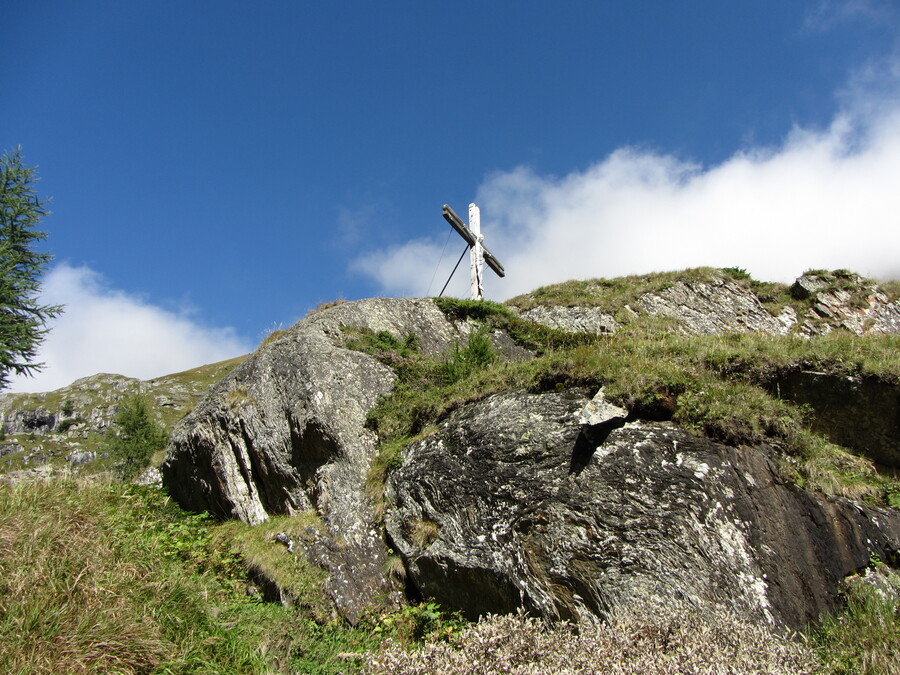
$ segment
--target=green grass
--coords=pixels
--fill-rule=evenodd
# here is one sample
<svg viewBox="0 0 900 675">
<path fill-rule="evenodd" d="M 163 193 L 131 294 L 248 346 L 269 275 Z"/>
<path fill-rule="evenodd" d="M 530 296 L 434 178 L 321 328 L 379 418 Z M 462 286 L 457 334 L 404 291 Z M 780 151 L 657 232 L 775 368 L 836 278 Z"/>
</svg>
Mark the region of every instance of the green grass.
<svg viewBox="0 0 900 675">
<path fill-rule="evenodd" d="M 616 316 L 624 306 L 634 304 L 644 293 L 659 293 L 680 281 L 699 283 L 710 283 L 724 278 L 725 274 L 717 269 L 708 267 L 701 267 L 679 271 L 654 273 L 621 277 L 610 279 L 575 280 L 540 288 L 529 293 L 510 299 L 507 304 L 525 310 L 540 306 L 576 306 L 595 307 L 610 315 Z"/>
<path fill-rule="evenodd" d="M 459 625 L 428 604 L 367 617 L 355 628 L 333 618 L 330 602 L 320 587 L 324 574 L 297 556 L 288 556 L 285 546 L 271 539 L 276 532 L 287 532 L 300 544 L 319 521 L 311 514 L 273 519 L 254 528 L 238 522 L 214 523 L 205 515 L 181 511 L 160 490 L 77 480 L 0 483 L 0 672 L 21 675 L 35 673 L 196 673 L 221 674 L 286 673 L 355 673 L 362 660 L 352 655 L 374 648 L 387 637 L 409 644 Z M 292 607 L 261 601 L 259 594 L 248 595 L 247 567 L 274 579 L 295 599 Z"/>
<path fill-rule="evenodd" d="M 880 289 L 888 296 L 891 301 L 895 301 L 900 299 L 900 280 L 892 280 L 890 281 L 885 281 L 879 282 Z"/>
<path fill-rule="evenodd" d="M 92 409 L 105 409 L 139 393 L 145 397 L 154 418 L 169 432 L 180 419 L 189 412 L 212 385 L 220 380 L 247 357 L 242 356 L 207 365 L 143 382 L 119 376 L 98 376 L 52 392 L 33 394 L 3 394 L 10 409 L 33 411 L 42 410 L 56 415 L 61 422 L 53 432 L 7 434 L 6 442 L 16 441 L 26 450 L 17 457 L 0 457 L 0 474 L 29 467 L 20 460 L 27 454 L 38 451 L 48 456 L 48 464 L 59 470 L 67 467 L 66 457 L 75 450 L 97 452 L 98 459 L 74 469 L 73 473 L 87 475 L 103 472 L 109 468 L 110 461 L 101 457 L 106 448 L 104 435 L 91 428 L 79 429 L 75 426 L 89 416 Z M 162 397 L 166 404 L 161 405 L 156 396 Z M 161 461 L 161 454 L 154 459 Z"/>
<path fill-rule="evenodd" d="M 290 604 L 303 610 L 310 618 L 324 623 L 330 618 L 331 606 L 322 588 L 326 577 L 324 571 L 311 564 L 303 557 L 289 553 L 287 545 L 273 539 L 277 533 L 287 535 L 299 547 L 311 541 L 314 534 L 311 530 L 322 533 L 322 525 L 314 511 L 294 516 L 276 516 L 254 527 L 240 521 L 226 521 L 212 528 L 213 541 L 221 548 L 232 552 L 255 578 L 268 579 L 280 589 L 282 597 Z"/>
<path fill-rule="evenodd" d="M 85 437 L 79 437 L 74 441 L 57 434 L 44 435 L 36 434 L 28 434 L 8 435 L 6 443 L 16 442 L 23 450 L 0 457 L 0 473 L 6 473 L 33 468 L 45 463 L 50 465 L 54 470 L 76 474 L 85 468 L 90 473 L 100 473 L 111 468 L 112 460 L 99 456 L 104 450 L 104 435 L 89 430 Z M 65 458 L 75 450 L 99 453 L 98 458 L 86 465 L 70 470 Z M 47 456 L 48 461 L 39 463 L 26 462 L 26 459 L 36 454 Z"/>
<path fill-rule="evenodd" d="M 696 340 L 697 350 L 707 367 L 725 376 L 750 378 L 755 381 L 769 382 L 786 371 L 798 369 L 821 371 L 841 375 L 877 378 L 885 382 L 900 383 L 900 335 L 874 335 L 861 337 L 840 331 L 810 339 L 793 336 L 774 336 L 760 333 L 710 336 Z"/>
<path fill-rule="evenodd" d="M 396 362 L 395 357 L 405 358 L 418 353 L 419 349 L 418 337 L 413 333 L 406 334 L 402 339 L 387 331 L 381 331 L 375 332 L 370 329 L 352 326 L 345 326 L 341 329 L 344 336 L 344 345 L 348 348 L 375 356 L 381 360 L 389 363 Z"/>
<path fill-rule="evenodd" d="M 868 573 L 870 576 L 879 577 L 882 589 L 864 582 L 859 582 L 849 585 L 844 592 L 844 606 L 837 614 L 826 619 L 811 632 L 811 643 L 816 649 L 823 664 L 821 672 L 836 675 L 850 674 L 859 675 L 893 675 L 900 672 L 900 607 L 897 600 L 900 595 L 900 576 L 891 572 L 885 566 L 876 563 Z"/>
<path fill-rule="evenodd" d="M 203 570 L 214 569 L 228 577 L 237 572 L 230 559 L 213 556 L 206 548 L 203 529 L 168 505 L 157 493 L 64 481 L 49 481 L 0 486 L 0 593 L 2 604 L 0 631 L 0 670 L 9 673 L 117 672 L 124 673 L 165 672 L 265 672 L 267 658 L 252 642 L 241 636 L 240 624 L 269 618 L 270 610 L 242 600 L 236 587 L 221 583 Z"/>
<path fill-rule="evenodd" d="M 596 391 L 602 385 L 610 401 L 627 408 L 635 418 L 668 419 L 712 439 L 733 445 L 769 444 L 781 451 L 779 464 L 786 478 L 812 489 L 882 504 L 900 491 L 896 478 L 876 471 L 872 462 L 833 444 L 808 430 L 810 411 L 777 398 L 769 390 L 778 377 L 792 370 L 807 369 L 900 382 L 900 336 L 853 336 L 837 332 L 812 339 L 754 334 L 686 336 L 667 329 L 660 320 L 640 317 L 611 336 L 574 336 L 534 326 L 499 304 L 442 299 L 439 306 L 452 318 L 475 324 L 473 335 L 482 336 L 491 330 L 504 330 L 538 355 L 530 360 L 511 362 L 493 355 L 473 367 L 463 368 L 452 378 L 446 374 L 470 347 L 460 344 L 445 359 L 430 358 L 417 352 L 383 351 L 376 353 L 399 374 L 393 393 L 381 399 L 370 413 L 369 424 L 380 436 L 382 448 L 369 476 L 370 493 L 377 498 L 388 472 L 399 463 L 401 449 L 426 429 L 432 429 L 458 406 L 498 393 L 522 390 L 537 392 L 583 387 Z"/>
<path fill-rule="evenodd" d="M 202 366 L 148 381 L 148 396 L 160 422 L 168 429 L 172 428 L 179 420 L 192 410 L 199 399 L 203 397 L 212 385 L 220 381 L 247 358 L 247 354 L 227 360 Z M 174 404 L 169 406 L 157 406 L 154 397 L 158 394 L 165 395 L 171 398 Z M 180 393 L 173 393 L 180 389 Z"/>
</svg>

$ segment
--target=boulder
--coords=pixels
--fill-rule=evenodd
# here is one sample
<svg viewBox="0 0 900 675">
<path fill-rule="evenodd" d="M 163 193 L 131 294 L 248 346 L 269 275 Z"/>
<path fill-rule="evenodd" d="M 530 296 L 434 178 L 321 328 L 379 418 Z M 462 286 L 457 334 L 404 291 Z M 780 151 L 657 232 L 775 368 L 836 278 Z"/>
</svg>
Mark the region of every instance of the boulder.
<svg viewBox="0 0 900 675">
<path fill-rule="evenodd" d="M 430 300 L 373 299 L 336 305 L 307 317 L 246 360 L 219 383 L 174 430 L 162 468 L 164 482 L 175 499 L 186 508 L 259 524 L 271 514 L 292 514 L 314 509 L 321 517 L 331 538 L 310 548 L 307 555 L 330 573 L 326 586 L 342 615 L 353 622 L 377 598 L 395 602 L 400 596 L 385 572 L 387 552 L 373 506 L 363 486 L 376 450 L 376 435 L 365 426 L 368 412 L 382 396 L 391 391 L 396 377 L 390 368 L 369 355 L 343 347 L 342 327 L 352 327 L 389 332 L 400 338 L 414 332 L 423 351 L 434 355 L 447 349 L 461 335 Z"/>
<path fill-rule="evenodd" d="M 95 459 L 97 455 L 96 452 L 84 450 L 76 450 L 69 454 L 66 458 L 67 463 L 73 467 L 85 464 Z"/>
<path fill-rule="evenodd" d="M 693 334 L 709 334 L 729 332 L 763 332 L 775 334 L 786 334 L 791 327 L 767 310 L 752 291 L 736 283 L 721 278 L 707 282 L 693 282 L 679 281 L 663 291 L 644 294 L 636 303 L 638 307 L 651 316 L 674 318 L 685 332 Z"/>
<path fill-rule="evenodd" d="M 555 306 L 540 306 L 520 312 L 521 317 L 555 329 L 571 332 L 580 332 L 598 334 L 606 334 L 613 333 L 620 327 L 618 322 L 611 316 L 593 307 L 575 306 L 571 307 Z"/>
<path fill-rule="evenodd" d="M 473 617 L 525 607 L 532 613 L 551 619 L 593 621 L 619 609 L 642 613 L 676 612 L 687 607 L 723 605 L 751 619 L 797 629 L 832 609 L 839 581 L 850 572 L 866 566 L 872 553 L 888 560 L 900 550 L 900 515 L 897 511 L 865 508 L 846 500 L 825 498 L 782 483 L 768 460 L 768 448 L 729 447 L 693 435 L 669 424 L 601 418 L 597 427 L 585 423 L 586 392 L 575 390 L 561 393 L 496 395 L 455 411 L 435 433 L 406 447 L 402 466 L 388 479 L 386 528 L 392 545 L 405 558 L 408 580 L 424 596 Z"/>
</svg>

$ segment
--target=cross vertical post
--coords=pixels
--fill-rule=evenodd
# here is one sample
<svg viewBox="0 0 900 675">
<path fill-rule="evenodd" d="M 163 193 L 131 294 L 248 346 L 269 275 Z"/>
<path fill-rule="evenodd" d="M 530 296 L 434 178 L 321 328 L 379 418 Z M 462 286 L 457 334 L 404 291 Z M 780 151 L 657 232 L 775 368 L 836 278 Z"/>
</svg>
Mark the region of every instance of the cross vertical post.
<svg viewBox="0 0 900 675">
<path fill-rule="evenodd" d="M 474 300 L 479 300 L 483 299 L 483 265 L 484 261 L 483 252 L 483 237 L 480 230 L 480 208 L 472 202 L 469 206 L 469 228 L 474 238 L 474 242 L 470 247 L 470 274 L 471 278 L 470 291 L 470 297 Z"/>
</svg>

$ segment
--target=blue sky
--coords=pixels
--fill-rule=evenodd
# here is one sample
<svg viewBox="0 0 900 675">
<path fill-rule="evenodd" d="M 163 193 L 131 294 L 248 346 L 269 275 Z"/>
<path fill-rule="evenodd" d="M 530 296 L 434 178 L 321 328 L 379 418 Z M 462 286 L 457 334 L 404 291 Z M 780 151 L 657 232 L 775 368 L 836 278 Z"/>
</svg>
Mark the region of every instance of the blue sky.
<svg viewBox="0 0 900 675">
<path fill-rule="evenodd" d="M 507 268 L 507 279 L 486 278 L 489 298 L 500 299 L 555 281 L 708 265 L 745 267 L 759 278 L 789 280 L 811 267 L 849 267 L 880 278 L 900 275 L 900 189 L 900 12 L 895 3 L 870 0 L 815 2 L 338 2 L 81 2 L 0 0 L 0 151 L 21 145 L 26 162 L 39 167 L 41 194 L 53 197 L 46 248 L 56 259 L 45 285 L 47 299 L 68 305 L 43 348 L 44 374 L 14 383 L 13 390 L 45 390 L 100 371 L 149 378 L 245 352 L 270 328 L 290 325 L 320 302 L 373 296 L 437 294 L 464 245 L 439 216 L 443 202 L 464 214 L 469 201 L 479 201 L 486 243 Z M 449 292 L 466 294 L 466 270 L 459 271 Z"/>
</svg>

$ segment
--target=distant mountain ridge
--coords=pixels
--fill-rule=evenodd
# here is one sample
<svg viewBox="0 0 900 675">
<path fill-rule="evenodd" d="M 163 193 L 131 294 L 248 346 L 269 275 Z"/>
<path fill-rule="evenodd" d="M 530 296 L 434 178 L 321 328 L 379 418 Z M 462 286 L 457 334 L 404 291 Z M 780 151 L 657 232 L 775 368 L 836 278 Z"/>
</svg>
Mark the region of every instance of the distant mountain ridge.
<svg viewBox="0 0 900 675">
<path fill-rule="evenodd" d="M 102 435 L 114 419 L 119 401 L 130 394 L 143 394 L 157 420 L 169 429 L 190 410 L 209 388 L 247 357 L 241 357 L 146 381 L 112 374 L 99 374 L 79 379 L 67 387 L 44 393 L 17 393 L 0 395 L 0 418 L 4 437 L 0 444 L 0 475 L 44 475 L 60 471 L 88 474 L 106 470 L 109 462 L 102 455 Z"/>
</svg>

